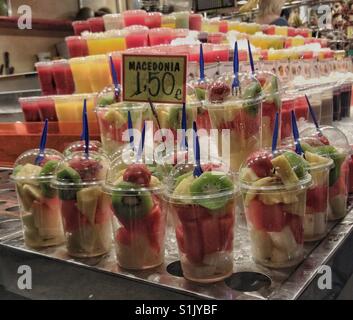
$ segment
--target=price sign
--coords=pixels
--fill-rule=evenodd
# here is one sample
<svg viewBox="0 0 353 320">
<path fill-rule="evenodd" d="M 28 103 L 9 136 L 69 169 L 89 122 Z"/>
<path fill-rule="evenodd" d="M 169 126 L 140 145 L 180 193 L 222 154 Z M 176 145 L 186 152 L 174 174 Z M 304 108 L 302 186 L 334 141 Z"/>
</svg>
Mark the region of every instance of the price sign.
<svg viewBox="0 0 353 320">
<path fill-rule="evenodd" d="M 181 104 L 185 102 L 186 96 L 187 55 L 176 56 L 156 55 L 137 55 L 123 54 L 123 100 L 133 102 L 148 102 L 150 99 L 152 102 L 163 103 Z"/>
</svg>

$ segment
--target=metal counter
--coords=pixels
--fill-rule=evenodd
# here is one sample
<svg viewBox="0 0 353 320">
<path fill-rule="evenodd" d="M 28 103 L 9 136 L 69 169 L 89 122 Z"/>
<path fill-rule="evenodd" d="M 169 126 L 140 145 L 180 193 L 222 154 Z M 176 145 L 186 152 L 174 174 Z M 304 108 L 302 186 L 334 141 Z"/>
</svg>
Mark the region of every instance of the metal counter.
<svg viewBox="0 0 353 320">
<path fill-rule="evenodd" d="M 330 224 L 330 231 L 324 240 L 305 245 L 305 260 L 297 267 L 280 270 L 272 270 L 255 264 L 251 259 L 248 233 L 244 222 L 240 219 L 236 228 L 234 263 L 234 274 L 226 280 L 212 285 L 199 285 L 186 280 L 182 277 L 175 240 L 172 230 L 168 229 L 165 264 L 151 271 L 131 272 L 119 268 L 116 262 L 114 251 L 104 257 L 78 260 L 68 256 L 64 246 L 35 251 L 24 246 L 14 185 L 9 180 L 10 170 L 1 169 L 0 174 L 0 283 L 8 292 L 31 299 L 146 299 L 237 299 L 241 300 L 256 299 L 262 300 L 273 299 L 337 299 L 345 288 L 353 273 L 353 214 L 351 210 L 344 220 Z M 318 269 L 321 265 L 329 265 L 332 269 L 333 288 L 329 290 L 320 290 L 317 283 Z M 19 276 L 17 268 L 23 264 L 31 267 L 33 280 L 32 289 L 23 291 L 18 288 L 17 283 Z"/>
</svg>

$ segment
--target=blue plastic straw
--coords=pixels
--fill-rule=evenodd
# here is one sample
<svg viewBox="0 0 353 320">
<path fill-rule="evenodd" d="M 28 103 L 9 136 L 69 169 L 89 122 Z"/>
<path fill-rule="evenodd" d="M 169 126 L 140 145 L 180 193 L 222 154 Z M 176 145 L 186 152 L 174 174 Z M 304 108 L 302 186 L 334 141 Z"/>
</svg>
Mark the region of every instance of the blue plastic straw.
<svg viewBox="0 0 353 320">
<path fill-rule="evenodd" d="M 273 131 L 272 146 L 272 153 L 276 152 L 278 140 L 279 128 L 279 114 L 280 113 L 276 112 L 275 122 L 274 133 Z"/>
<path fill-rule="evenodd" d="M 112 55 L 110 55 L 110 61 L 111 73 L 113 81 L 114 86 L 115 88 L 114 93 L 116 98 L 118 98 L 120 95 L 120 91 L 118 78 L 113 61 Z"/>
<path fill-rule="evenodd" d="M 35 164 L 38 165 L 44 160 L 45 151 L 47 138 L 48 128 L 48 119 L 46 119 L 45 122 L 42 133 L 41 138 L 39 149 L 39 153 L 35 160 Z"/>
<path fill-rule="evenodd" d="M 322 133 L 319 126 L 315 113 L 313 109 L 307 96 L 306 94 L 305 97 L 308 104 L 310 114 L 312 118 L 316 128 L 318 132 L 318 133 L 322 135 Z"/>
<path fill-rule="evenodd" d="M 132 151 L 133 150 L 135 149 L 134 142 L 133 127 L 131 115 L 130 109 L 128 112 L 128 125 L 129 141 Z"/>
<path fill-rule="evenodd" d="M 200 75 L 200 81 L 204 81 L 205 79 L 204 61 L 203 47 L 202 43 L 201 45 L 200 43 L 200 57 L 199 61 Z"/>
<path fill-rule="evenodd" d="M 202 175 L 203 171 L 201 166 L 200 157 L 200 147 L 199 140 L 197 132 L 197 126 L 195 120 L 193 123 L 194 137 L 195 148 L 194 146 L 195 152 L 195 156 L 196 166 L 193 173 L 195 177 L 198 177 Z"/>
<path fill-rule="evenodd" d="M 233 67 L 234 78 L 233 83 L 232 85 L 233 89 L 238 88 L 240 87 L 239 76 L 239 61 L 238 44 L 236 40 L 234 50 Z"/>
<path fill-rule="evenodd" d="M 87 113 L 88 112 L 84 113 L 84 132 L 85 148 L 85 152 L 87 159 L 89 155 L 90 138 L 89 140 L 89 129 L 88 124 Z"/>
<path fill-rule="evenodd" d="M 83 142 L 85 135 L 85 113 L 87 113 L 87 101 L 88 100 L 84 99 L 84 102 L 82 114 L 82 132 L 80 137 Z"/>
<path fill-rule="evenodd" d="M 250 44 L 250 42 L 248 39 L 248 45 L 249 59 L 251 68 L 252 74 L 255 74 L 255 69 L 254 64 L 253 57 Z"/>
<path fill-rule="evenodd" d="M 141 160 L 142 159 L 142 155 L 144 150 L 145 142 L 146 123 L 144 123 L 144 125 L 141 136 L 141 139 L 138 152 L 137 156 L 137 160 Z"/>
<path fill-rule="evenodd" d="M 304 153 L 301 147 L 299 139 L 300 139 L 299 132 L 297 125 L 296 118 L 294 110 L 292 110 L 291 113 L 292 127 L 293 135 L 295 142 L 295 148 L 296 146 L 295 152 L 300 155 L 301 155 Z"/>
<path fill-rule="evenodd" d="M 187 124 L 187 118 L 186 109 L 186 105 L 187 104 L 183 103 L 182 112 L 182 122 L 181 120 L 182 133 L 181 150 L 186 150 L 188 149 L 187 136 L 186 138 Z"/>
</svg>

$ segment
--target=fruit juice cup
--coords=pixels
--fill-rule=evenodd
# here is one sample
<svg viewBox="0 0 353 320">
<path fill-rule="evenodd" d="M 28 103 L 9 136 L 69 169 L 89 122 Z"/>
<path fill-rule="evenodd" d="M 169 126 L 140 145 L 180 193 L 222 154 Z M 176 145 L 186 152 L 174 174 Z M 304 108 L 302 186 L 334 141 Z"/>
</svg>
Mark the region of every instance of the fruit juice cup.
<svg viewBox="0 0 353 320">
<path fill-rule="evenodd" d="M 293 37 L 297 36 L 297 33 L 295 28 L 293 27 L 288 27 L 288 31 L 287 33 L 288 37 Z"/>
<path fill-rule="evenodd" d="M 103 16 L 103 17 L 105 29 L 106 31 L 113 30 L 119 30 L 124 28 L 124 23 L 122 14 L 107 14 Z"/>
<path fill-rule="evenodd" d="M 172 32 L 175 29 L 167 28 L 158 28 L 150 30 L 149 31 L 148 35 L 149 39 L 149 42 L 150 46 L 162 45 L 163 44 L 167 45 L 170 44 L 173 39 Z"/>
<path fill-rule="evenodd" d="M 219 28 L 219 32 L 226 33 L 228 32 L 228 21 L 226 20 L 221 20 L 220 23 Z"/>
<path fill-rule="evenodd" d="M 49 96 L 39 97 L 38 96 L 37 100 L 41 121 L 45 121 L 47 119 L 52 122 L 57 122 L 58 120 L 56 113 L 55 106 L 55 102 L 53 97 Z"/>
<path fill-rule="evenodd" d="M 304 229 L 304 219 L 307 190 L 311 183 L 311 176 L 307 173 L 305 159 L 291 151 L 284 151 L 278 152 L 274 155 L 267 151 L 253 153 L 240 170 L 240 186 L 243 196 L 245 211 L 250 237 L 253 258 L 255 262 L 270 268 L 285 268 L 297 265 L 303 259 Z"/>
<path fill-rule="evenodd" d="M 185 29 L 189 29 L 189 20 L 190 12 L 186 11 L 181 11 L 183 12 L 175 12 L 171 14 L 176 18 L 175 22 L 175 26 L 176 28 Z"/>
<path fill-rule="evenodd" d="M 104 155 L 94 152 L 90 152 L 88 156 L 85 152 L 78 152 L 70 155 L 61 162 L 56 170 L 52 185 L 57 190 L 60 201 L 60 208 L 63 219 L 63 224 L 67 242 L 67 251 L 70 256 L 78 258 L 84 258 L 101 256 L 109 252 L 112 242 L 112 215 L 109 198 L 103 191 L 102 187 L 109 165 L 109 161 Z"/>
<path fill-rule="evenodd" d="M 279 80 L 274 74 L 267 72 L 257 72 L 256 75 L 262 86 L 264 93 L 264 100 L 262 104 L 262 140 L 261 144 L 262 148 L 270 148 L 272 145 L 272 139 L 274 130 L 276 114 L 278 111 L 279 115 L 279 129 L 281 126 L 281 109 L 282 105 L 281 94 L 281 90 L 279 84 Z M 281 137 L 280 130 L 279 131 L 279 137 Z"/>
<path fill-rule="evenodd" d="M 66 157 L 76 152 L 84 152 L 86 147 L 84 139 L 79 141 L 77 141 L 73 142 L 66 147 L 63 153 L 65 157 Z M 90 141 L 89 144 L 89 152 L 93 152 L 102 153 L 103 151 L 101 142 L 97 141 Z"/>
<path fill-rule="evenodd" d="M 84 57 L 89 55 L 87 43 L 87 41 L 83 38 L 79 36 L 73 36 L 69 37 L 66 37 L 65 39 L 67 47 L 68 47 L 69 55 L 71 58 L 80 57 Z"/>
<path fill-rule="evenodd" d="M 146 17 L 145 19 L 146 27 L 148 27 L 150 29 L 156 28 L 160 28 L 162 23 L 162 14 L 159 12 L 149 12 Z"/>
<path fill-rule="evenodd" d="M 282 140 L 286 138 L 291 137 L 292 133 L 291 117 L 291 113 L 294 108 L 294 98 L 290 93 L 288 96 L 288 93 L 284 93 L 282 102 L 281 119 L 281 138 Z"/>
<path fill-rule="evenodd" d="M 150 44 L 148 44 L 148 39 L 149 31 L 147 27 L 137 26 L 132 26 L 125 29 L 126 31 L 126 38 L 125 36 L 126 45 L 127 49 L 133 48 L 146 47 Z"/>
<path fill-rule="evenodd" d="M 240 79 L 242 94 L 240 97 L 232 96 L 231 87 L 233 81 L 233 77 L 226 77 L 216 80 L 213 84 L 209 85 L 204 106 L 208 111 L 211 122 L 212 129 L 218 129 L 218 152 L 224 159 L 229 158 L 231 170 L 237 172 L 242 164 L 251 153 L 258 149 L 261 145 L 261 128 L 262 124 L 261 119 L 262 99 L 263 101 L 261 84 L 255 79 L 247 75 L 242 75 Z M 222 151 L 222 135 L 229 138 L 231 145 L 229 153 Z"/>
<path fill-rule="evenodd" d="M 275 35 L 276 30 L 276 26 L 274 25 L 263 25 L 262 28 L 263 33 L 269 35 Z"/>
<path fill-rule="evenodd" d="M 189 28 L 190 30 L 201 31 L 202 23 L 203 18 L 201 14 L 191 13 L 189 17 Z"/>
<path fill-rule="evenodd" d="M 340 90 L 341 110 L 341 118 L 350 117 L 351 98 L 352 94 L 352 82 L 348 81 L 347 81 L 342 84 L 341 85 Z"/>
<path fill-rule="evenodd" d="M 40 112 L 38 104 L 38 98 L 36 97 L 23 97 L 25 98 L 20 98 L 19 101 L 24 117 L 26 122 L 39 122 L 41 121 Z"/>
<path fill-rule="evenodd" d="M 228 31 L 238 31 L 240 22 L 236 21 L 228 21 Z"/>
<path fill-rule="evenodd" d="M 90 28 L 90 31 L 93 33 L 97 33 L 106 31 L 105 30 L 104 25 L 104 21 L 102 17 L 94 17 L 96 18 L 91 18 L 87 20 L 89 24 Z"/>
<path fill-rule="evenodd" d="M 114 52 L 110 54 L 112 58 L 115 70 L 118 78 L 118 82 L 121 83 L 122 83 L 122 53 L 120 52 Z"/>
<path fill-rule="evenodd" d="M 53 74 L 53 66 L 52 62 L 39 62 L 35 64 L 36 69 L 38 73 L 40 85 L 42 92 L 43 95 L 55 95 L 56 93 L 56 89 Z"/>
<path fill-rule="evenodd" d="M 261 25 L 260 25 L 256 23 L 245 23 L 244 25 L 240 25 L 242 26 L 241 29 L 244 30 L 244 33 L 249 34 L 251 35 L 261 31 Z"/>
<path fill-rule="evenodd" d="M 275 29 L 275 35 L 277 35 L 287 37 L 288 35 L 288 27 L 286 26 L 276 26 Z"/>
<path fill-rule="evenodd" d="M 112 162 L 107 178 L 105 186 L 105 190 L 110 199 L 110 205 L 118 222 L 118 227 L 114 234 L 114 240 L 118 265 L 124 269 L 137 270 L 143 270 L 153 268 L 163 264 L 164 260 L 166 223 L 166 208 L 162 194 L 162 185 L 159 177 L 155 176 L 155 164 L 145 164 L 131 155 L 129 146 L 126 150 L 128 161 L 123 154 Z"/>
<path fill-rule="evenodd" d="M 125 32 L 120 30 L 111 30 L 104 33 L 95 33 L 85 34 L 84 37 L 87 41 L 88 48 L 89 52 L 89 55 L 97 55 L 104 54 L 116 51 L 123 51 L 126 49 Z"/>
<path fill-rule="evenodd" d="M 230 276 L 233 272 L 233 246 L 235 222 L 235 198 L 238 194 L 234 177 L 227 169 L 211 164 L 203 164 L 203 173 L 198 177 L 193 177 L 194 164 L 176 165 L 171 171 L 168 177 L 168 184 L 165 188 L 169 211 L 173 217 L 182 270 L 185 278 L 194 282 L 203 283 L 212 283 L 220 281 Z"/>
<path fill-rule="evenodd" d="M 143 10 L 130 10 L 123 12 L 124 24 L 126 27 L 134 25 L 140 25 L 145 26 L 146 24 L 147 12 Z"/>
<path fill-rule="evenodd" d="M 88 21 L 75 21 L 73 22 L 72 23 L 72 27 L 73 25 L 74 32 L 76 36 L 80 36 L 84 31 L 90 31 L 90 25 Z"/>
<path fill-rule="evenodd" d="M 16 161 L 11 179 L 15 182 L 17 196 L 20 206 L 20 210 L 25 244 L 29 247 L 36 248 L 40 248 L 54 246 L 64 243 L 65 239 L 62 224 L 62 220 L 60 212 L 60 205 L 57 192 L 49 185 L 55 169 L 62 158 L 62 154 L 52 149 L 46 149 L 42 160 L 39 165 L 35 165 L 37 156 L 40 152 L 38 148 L 24 152 Z"/>
<path fill-rule="evenodd" d="M 175 29 L 176 27 L 176 17 L 170 14 L 168 15 L 164 15 L 162 16 L 161 27 L 164 28 L 170 28 Z"/>
<path fill-rule="evenodd" d="M 224 44 L 216 45 L 210 44 L 208 45 L 204 45 L 204 62 L 207 63 L 211 63 L 218 62 L 223 61 L 221 62 L 229 61 L 230 55 L 229 45 L 222 45 Z"/>
<path fill-rule="evenodd" d="M 86 64 L 86 58 L 82 57 L 77 57 L 79 58 L 73 58 L 69 60 L 70 65 L 73 76 L 75 87 L 75 91 L 77 94 L 84 93 L 89 93 L 93 92 L 90 81 L 89 80 L 89 67 L 87 62 Z"/>
<path fill-rule="evenodd" d="M 75 87 L 72 73 L 69 62 L 68 60 L 58 60 L 53 62 L 53 75 L 55 83 L 57 94 L 61 95 L 66 94 L 73 94 L 75 91 Z"/>
<path fill-rule="evenodd" d="M 89 69 L 89 80 L 93 92 L 99 92 L 108 86 L 112 84 L 112 81 L 109 61 L 107 55 L 98 55 L 86 57 L 87 68 Z"/>
<path fill-rule="evenodd" d="M 219 33 L 208 33 L 208 35 L 207 42 L 210 43 L 215 44 L 219 44 L 223 43 L 224 40 L 226 40 L 226 36 L 222 33 L 218 32 Z"/>
</svg>

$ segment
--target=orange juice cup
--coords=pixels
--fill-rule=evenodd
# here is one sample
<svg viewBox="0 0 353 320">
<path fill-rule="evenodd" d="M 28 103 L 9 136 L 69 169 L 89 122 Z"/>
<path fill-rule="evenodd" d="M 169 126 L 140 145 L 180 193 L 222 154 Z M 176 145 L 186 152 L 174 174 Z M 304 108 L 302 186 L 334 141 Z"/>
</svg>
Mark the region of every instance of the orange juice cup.
<svg viewBox="0 0 353 320">
<path fill-rule="evenodd" d="M 69 60 L 70 66 L 72 72 L 75 85 L 75 92 L 78 93 L 91 93 L 92 91 L 91 85 L 89 79 L 89 71 L 88 66 L 86 63 L 86 58 L 82 57 L 77 57 L 79 58 L 73 58 Z"/>
<path fill-rule="evenodd" d="M 89 79 L 93 92 L 99 92 L 108 86 L 112 84 L 111 73 L 108 58 L 106 55 L 97 55 L 95 56 L 90 56 L 86 58 L 87 66 L 89 70 Z"/>
</svg>

